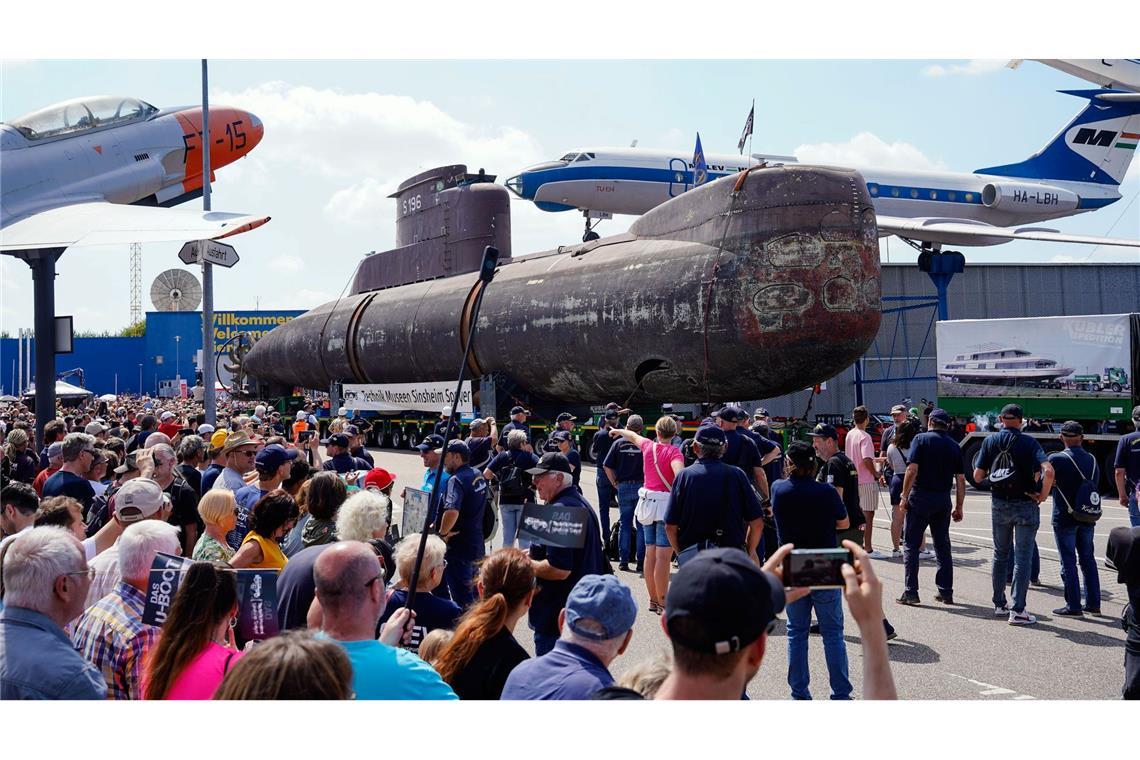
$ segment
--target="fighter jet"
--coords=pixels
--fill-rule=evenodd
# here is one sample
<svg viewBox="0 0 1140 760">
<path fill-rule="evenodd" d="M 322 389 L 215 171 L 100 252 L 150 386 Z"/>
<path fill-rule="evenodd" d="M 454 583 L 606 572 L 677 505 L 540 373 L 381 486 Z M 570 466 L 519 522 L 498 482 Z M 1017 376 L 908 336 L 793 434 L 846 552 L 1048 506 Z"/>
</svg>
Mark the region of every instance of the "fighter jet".
<svg viewBox="0 0 1140 760">
<path fill-rule="evenodd" d="M 202 194 L 202 109 L 195 107 L 161 109 L 133 97 L 99 96 L 66 101 L 0 124 L 0 253 L 84 245 L 122 244 L 221 238 L 252 229 L 269 220 L 264 216 L 170 208 Z M 212 170 L 240 159 L 261 141 L 264 131 L 261 121 L 251 113 L 228 107 L 210 108 L 210 163 Z"/>
</svg>

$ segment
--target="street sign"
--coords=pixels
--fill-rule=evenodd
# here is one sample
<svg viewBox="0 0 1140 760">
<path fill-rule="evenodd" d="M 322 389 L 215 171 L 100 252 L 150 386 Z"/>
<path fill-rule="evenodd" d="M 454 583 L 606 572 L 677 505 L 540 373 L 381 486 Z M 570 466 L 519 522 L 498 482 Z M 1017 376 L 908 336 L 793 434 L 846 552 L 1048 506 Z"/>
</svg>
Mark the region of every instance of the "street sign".
<svg viewBox="0 0 1140 760">
<path fill-rule="evenodd" d="M 178 255 L 181 260 L 188 265 L 199 263 L 198 255 L 204 242 L 204 258 L 206 262 L 228 268 L 234 266 L 239 260 L 238 254 L 232 246 L 212 240 L 192 241 L 185 243 Z"/>
</svg>

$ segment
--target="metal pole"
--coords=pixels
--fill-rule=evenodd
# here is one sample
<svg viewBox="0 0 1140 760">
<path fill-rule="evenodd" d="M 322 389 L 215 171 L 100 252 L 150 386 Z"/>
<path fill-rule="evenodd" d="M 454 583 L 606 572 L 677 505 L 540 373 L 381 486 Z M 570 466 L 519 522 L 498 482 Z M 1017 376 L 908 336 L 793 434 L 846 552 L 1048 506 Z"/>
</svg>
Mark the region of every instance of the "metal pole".
<svg viewBox="0 0 1140 760">
<path fill-rule="evenodd" d="M 143 365 L 141 362 L 139 365 L 139 377 L 138 394 L 139 396 L 143 395 Z"/>
<path fill-rule="evenodd" d="M 200 257 L 202 270 L 203 299 L 202 322 L 203 339 L 202 343 L 203 361 L 204 408 L 207 424 L 216 425 L 216 373 L 214 364 L 213 337 L 214 314 L 212 265 L 205 261 L 204 253 L 205 241 L 201 241 Z M 210 149 L 209 126 L 208 75 L 207 59 L 202 59 L 202 101 L 203 209 L 207 212 L 211 210 L 210 189 Z"/>
<path fill-rule="evenodd" d="M 23 385 L 24 378 L 23 359 L 24 347 L 23 343 L 24 339 L 24 328 L 19 328 L 18 333 L 18 342 L 17 346 L 18 350 L 18 368 L 19 372 L 14 394 L 18 397 L 22 395 L 24 384 Z"/>
<path fill-rule="evenodd" d="M 47 249 L 38 251 L 28 259 L 33 271 L 34 294 L 35 354 L 36 415 L 37 441 L 43 441 L 43 429 L 56 416 L 54 314 L 54 280 L 56 276 L 55 263 L 63 249 Z"/>
</svg>

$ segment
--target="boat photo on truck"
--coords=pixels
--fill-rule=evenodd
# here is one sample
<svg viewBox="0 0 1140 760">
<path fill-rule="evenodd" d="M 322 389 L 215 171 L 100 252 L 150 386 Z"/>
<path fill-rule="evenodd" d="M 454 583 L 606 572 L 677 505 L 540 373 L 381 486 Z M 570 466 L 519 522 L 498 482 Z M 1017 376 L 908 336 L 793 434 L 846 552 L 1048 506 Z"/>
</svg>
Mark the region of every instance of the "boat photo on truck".
<svg viewBox="0 0 1140 760">
<path fill-rule="evenodd" d="M 1084 445 L 1101 465 L 1101 490 L 1113 492 L 1114 455 L 1119 438 L 1131 430 L 1131 410 L 1139 401 L 1132 382 L 1140 360 L 1140 314 L 1101 315 L 941 321 L 936 325 L 938 406 L 971 423 L 961 443 L 967 479 L 976 487 L 986 488 L 986 483 L 972 483 L 973 461 L 985 437 L 999 430 L 998 413 L 1006 403 L 1020 403 L 1029 422 L 1022 431 L 1038 439 L 1047 452 L 1061 449 L 1057 431 L 1065 420 L 1079 420 L 1087 432 Z"/>
</svg>

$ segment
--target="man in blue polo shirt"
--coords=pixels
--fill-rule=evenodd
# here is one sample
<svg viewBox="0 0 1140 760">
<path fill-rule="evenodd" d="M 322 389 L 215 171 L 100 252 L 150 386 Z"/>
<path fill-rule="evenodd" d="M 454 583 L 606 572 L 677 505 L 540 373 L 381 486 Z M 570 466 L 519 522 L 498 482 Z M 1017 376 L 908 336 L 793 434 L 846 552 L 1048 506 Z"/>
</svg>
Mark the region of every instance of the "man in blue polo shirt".
<svg viewBox="0 0 1140 760">
<path fill-rule="evenodd" d="M 1115 481 L 1121 506 L 1127 508 L 1131 527 L 1140 527 L 1140 508 L 1137 503 L 1136 490 L 1140 480 L 1140 406 L 1136 406 L 1132 411 L 1132 419 L 1135 431 L 1122 437 L 1118 444 L 1114 465 Z"/>
<path fill-rule="evenodd" d="M 1003 430 L 985 439 L 975 461 L 974 480 L 979 482 L 987 478 L 996 460 L 1008 457 L 1012 460 L 1012 468 L 1003 467 L 993 474 L 1006 476 L 997 482 L 991 481 L 991 509 L 994 549 L 992 576 L 994 614 L 999 617 L 1008 615 L 1009 625 L 1028 625 L 1036 623 L 1036 617 L 1025 611 L 1026 598 L 1036 534 L 1040 524 L 1040 504 L 1047 496 L 1052 487 L 1054 472 L 1038 442 L 1020 431 L 1024 417 L 1023 409 L 1017 404 L 1008 404 L 1000 411 Z M 1012 596 L 1012 607 L 1007 607 L 1006 587 L 1006 566 L 1012 552 L 1014 565 Z"/>
<path fill-rule="evenodd" d="M 565 548 L 533 543 L 530 547 L 530 556 L 538 583 L 538 589 L 529 611 L 529 622 L 534 634 L 536 654 L 541 656 L 554 648 L 560 632 L 559 613 L 565 604 L 570 591 L 583 576 L 607 572 L 607 561 L 604 556 L 598 524 L 592 517 L 592 510 L 589 504 L 573 486 L 569 462 L 562 453 L 552 452 L 543 455 L 537 466 L 528 470 L 538 494 L 545 504 L 579 508 L 585 511 L 586 538 L 581 548 Z"/>
<path fill-rule="evenodd" d="M 442 437 L 434 434 L 429 434 L 415 447 L 419 452 L 425 471 L 421 489 L 431 494 L 434 489 L 436 472 L 438 468 L 440 454 L 445 442 Z M 450 475 L 444 468 L 440 479 L 441 485 L 445 488 Z"/>
<path fill-rule="evenodd" d="M 913 441 L 905 474 L 899 508 L 905 516 L 904 539 L 905 591 L 897 602 L 905 605 L 919 605 L 918 584 L 919 553 L 925 530 L 929 526 L 934 546 L 937 568 L 935 583 L 938 590 L 935 600 L 947 604 L 953 604 L 953 569 L 949 529 L 951 520 L 958 523 L 962 520 L 966 486 L 960 447 L 949 436 L 950 415 L 942 409 L 933 409 L 928 418 L 929 431 L 917 435 Z M 955 507 L 951 510 L 950 490 L 954 486 L 956 495 Z"/>
<path fill-rule="evenodd" d="M 1054 469 L 1053 506 L 1052 523 L 1057 547 L 1061 562 L 1061 577 L 1064 587 L 1066 604 L 1052 612 L 1060 616 L 1082 616 L 1085 611 L 1099 615 L 1101 606 L 1100 585 L 1094 549 L 1095 523 L 1077 521 L 1072 514 L 1077 505 L 1078 492 L 1085 480 L 1090 481 L 1095 487 L 1099 480 L 1099 470 L 1095 458 L 1083 448 L 1083 428 L 1077 421 L 1067 421 L 1062 425 L 1060 437 L 1066 448 L 1061 452 L 1052 453 L 1048 458 Z M 1085 605 L 1081 606 L 1081 584 L 1077 572 L 1079 558 L 1080 570 L 1085 582 Z"/>
<path fill-rule="evenodd" d="M 528 443 L 527 450 L 531 450 L 530 445 L 532 442 L 529 428 L 526 423 L 528 415 L 531 413 L 522 406 L 515 406 L 510 410 L 511 421 L 505 424 L 500 432 L 498 442 L 498 449 L 501 451 L 507 448 L 506 438 L 508 433 L 512 430 L 521 430 L 526 434 Z"/>
<path fill-rule="evenodd" d="M 447 482 L 439 533 L 448 544 L 445 560 L 444 579 L 452 600 L 462 608 L 466 608 L 475 597 L 473 585 L 474 563 L 484 556 L 483 518 L 487 500 L 487 480 L 469 464 L 470 450 L 465 442 L 457 439 L 449 442 L 440 454 L 444 457 L 444 468 L 451 476 Z"/>
<path fill-rule="evenodd" d="M 326 452 L 330 458 L 322 463 L 322 469 L 328 471 L 334 471 L 341 475 L 353 472 L 364 473 L 371 469 L 369 463 L 357 457 L 353 456 L 350 452 L 351 439 L 344 433 L 337 433 L 329 436 L 326 445 Z"/>
<path fill-rule="evenodd" d="M 628 648 L 637 609 L 630 590 L 612 575 L 591 574 L 582 577 L 573 587 L 557 617 L 561 635 L 550 652 L 521 663 L 512 670 L 505 683 L 501 700 L 586 700 L 599 690 L 613 684 L 613 678 L 608 669 L 613 660 Z"/>
</svg>

